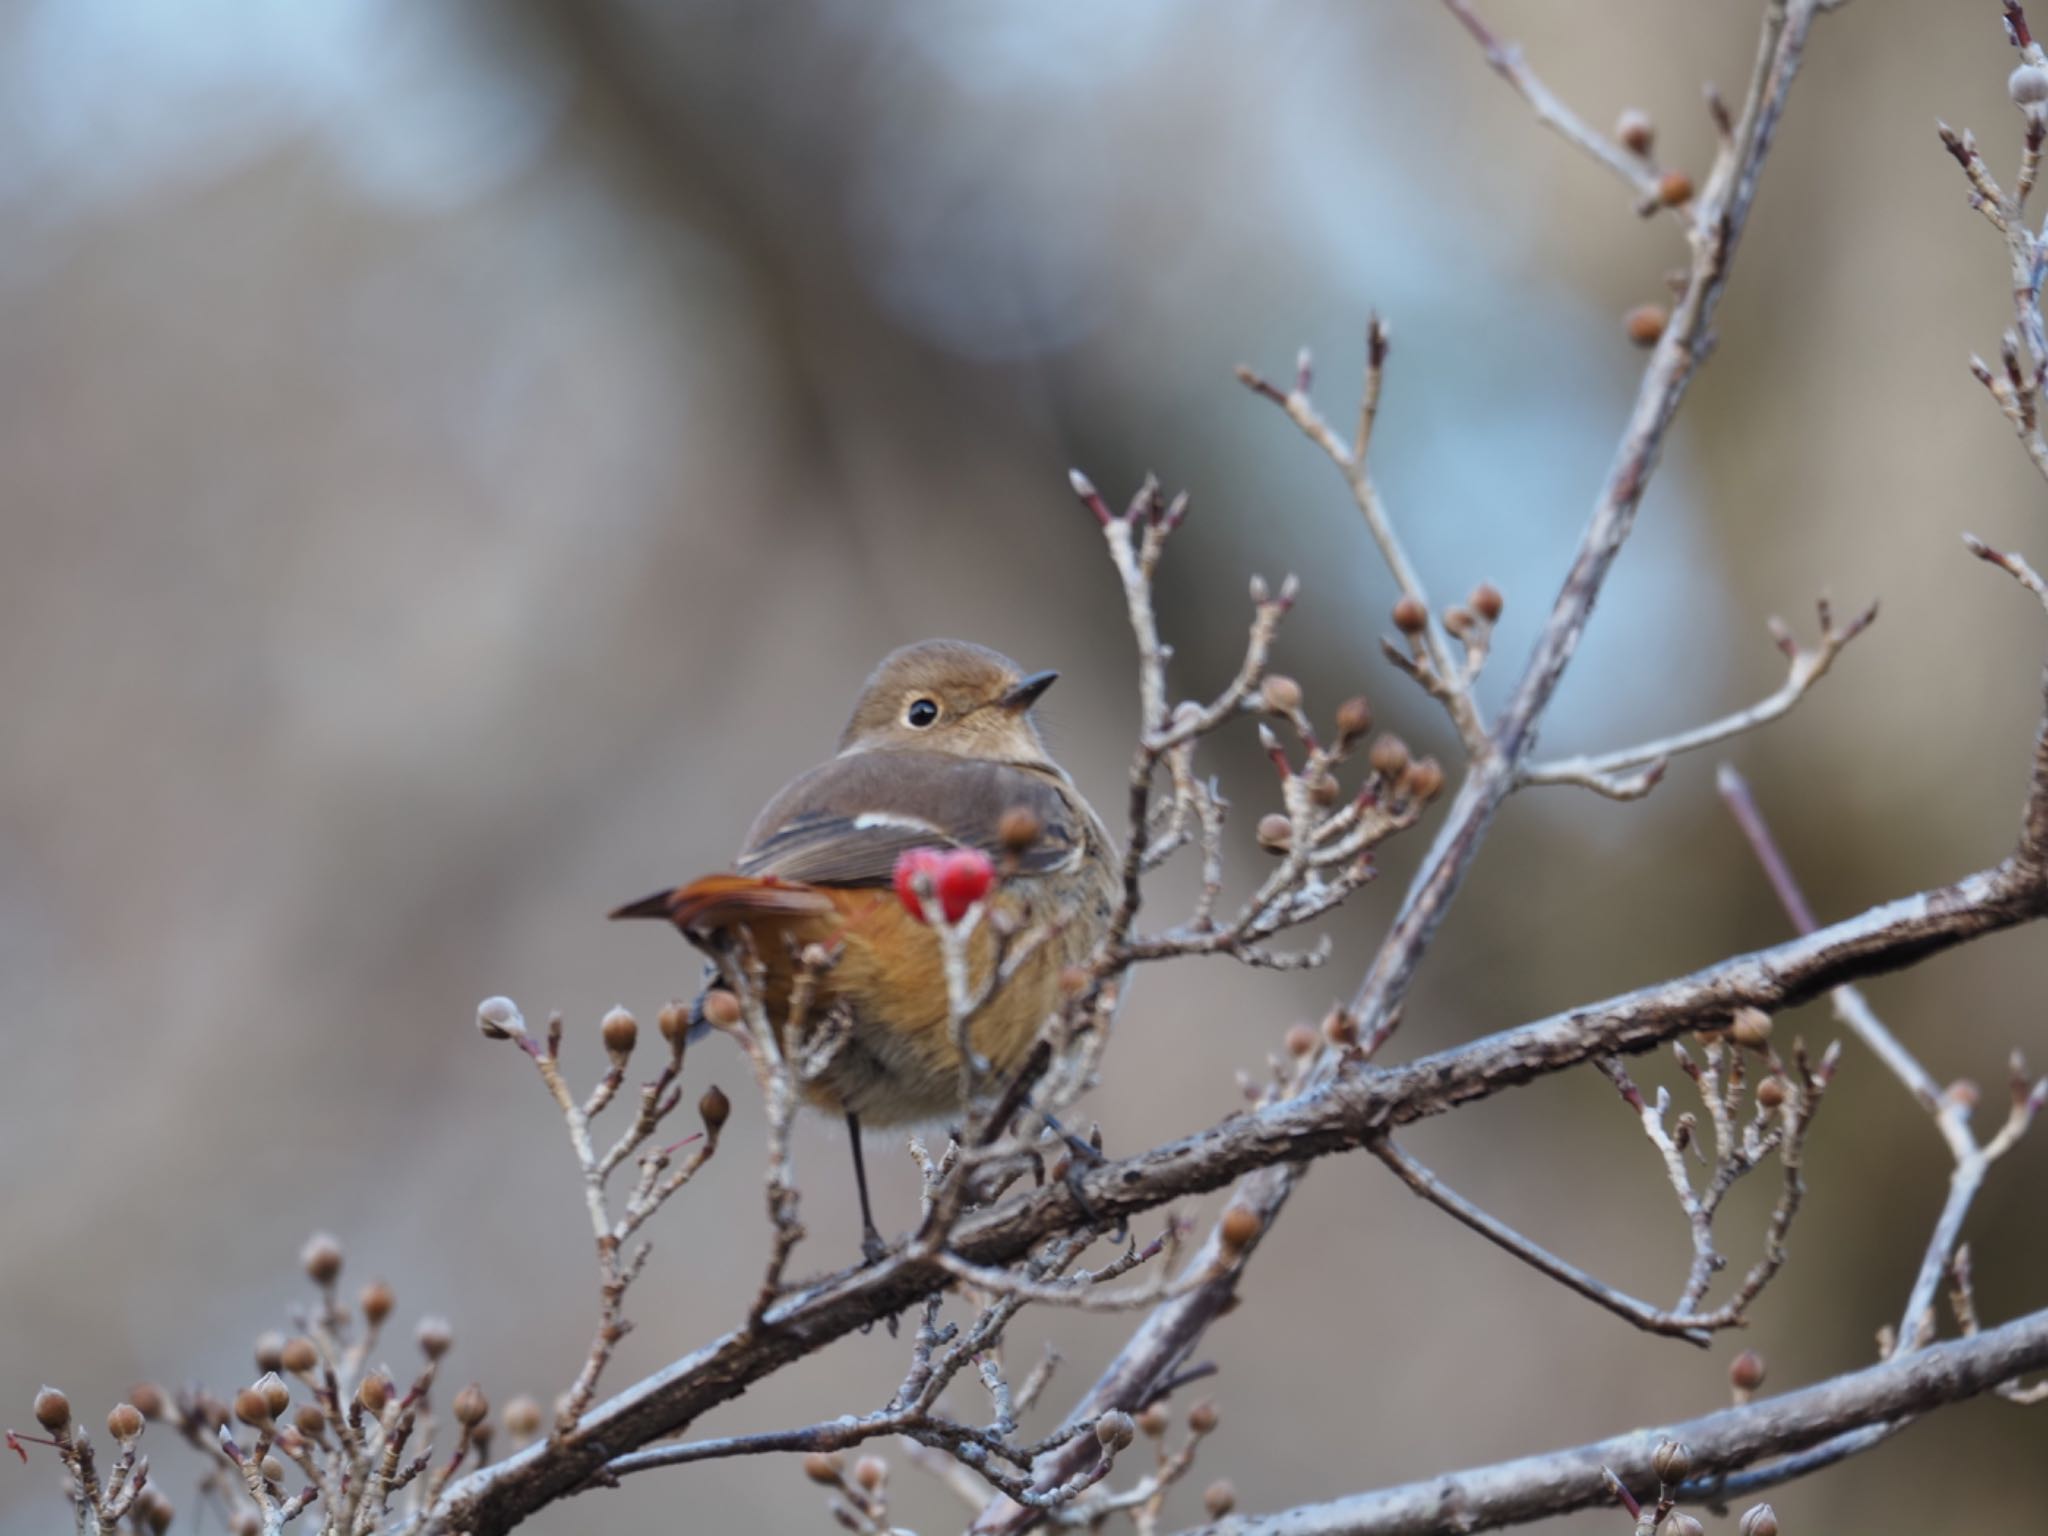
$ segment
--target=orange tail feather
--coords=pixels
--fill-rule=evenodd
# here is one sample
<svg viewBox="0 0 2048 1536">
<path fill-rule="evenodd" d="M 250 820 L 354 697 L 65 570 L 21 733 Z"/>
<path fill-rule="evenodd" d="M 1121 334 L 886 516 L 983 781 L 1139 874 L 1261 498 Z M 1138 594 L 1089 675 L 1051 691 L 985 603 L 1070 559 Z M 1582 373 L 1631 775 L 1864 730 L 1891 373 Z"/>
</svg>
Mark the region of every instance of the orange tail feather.
<svg viewBox="0 0 2048 1536">
<path fill-rule="evenodd" d="M 765 916 L 794 916 L 820 914 L 833 909 L 829 896 L 815 888 L 767 877 L 719 874 L 703 877 L 678 888 L 659 892 L 610 912 L 611 919 L 656 918 L 672 921 L 678 928 L 696 932 L 709 932 Z"/>
</svg>

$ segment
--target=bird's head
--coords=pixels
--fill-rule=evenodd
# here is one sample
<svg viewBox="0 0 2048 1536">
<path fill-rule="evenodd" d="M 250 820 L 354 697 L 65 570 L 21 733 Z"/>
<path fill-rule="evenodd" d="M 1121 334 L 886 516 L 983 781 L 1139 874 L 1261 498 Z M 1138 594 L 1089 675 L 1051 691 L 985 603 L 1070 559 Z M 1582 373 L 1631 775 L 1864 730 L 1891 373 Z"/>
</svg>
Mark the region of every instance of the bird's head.
<svg viewBox="0 0 2048 1536">
<path fill-rule="evenodd" d="M 840 741 L 840 753 L 886 749 L 912 749 L 949 752 L 965 757 L 1016 764 L 1051 766 L 1051 759 L 1031 717 L 1031 707 L 1058 675 L 1049 671 L 1028 674 L 1000 653 L 968 642 L 939 639 L 901 647 L 883 659 L 865 685 Z"/>
</svg>

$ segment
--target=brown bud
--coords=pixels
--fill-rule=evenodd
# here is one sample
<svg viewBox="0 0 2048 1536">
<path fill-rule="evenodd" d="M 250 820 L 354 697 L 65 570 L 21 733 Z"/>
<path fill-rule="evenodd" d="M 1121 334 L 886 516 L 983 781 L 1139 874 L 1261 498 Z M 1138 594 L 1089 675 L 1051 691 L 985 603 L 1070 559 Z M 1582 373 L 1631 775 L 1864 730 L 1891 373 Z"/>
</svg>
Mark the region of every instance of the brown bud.
<svg viewBox="0 0 2048 1536">
<path fill-rule="evenodd" d="M 1205 1512 L 1211 1520 L 1219 1520 L 1229 1515 L 1235 1507 L 1235 1494 L 1233 1485 L 1226 1479 L 1219 1479 L 1211 1484 L 1204 1492 L 1203 1501 Z"/>
<path fill-rule="evenodd" d="M 1741 1518 L 1739 1526 L 1740 1536 L 1778 1536 L 1779 1526 L 1773 1507 L 1768 1504 L 1759 1504 L 1746 1511 Z"/>
<path fill-rule="evenodd" d="M 358 1295 L 358 1304 L 367 1323 L 373 1327 L 380 1326 L 389 1316 L 395 1305 L 395 1296 L 390 1286 L 382 1280 L 375 1280 L 364 1286 Z"/>
<path fill-rule="evenodd" d="M 1304 1023 L 1296 1023 L 1287 1030 L 1284 1039 L 1284 1047 L 1289 1055 L 1296 1058 L 1306 1057 L 1315 1049 L 1317 1041 L 1316 1032 Z"/>
<path fill-rule="evenodd" d="M 1293 838 L 1292 822 L 1286 815 L 1275 812 L 1263 816 L 1257 825 L 1256 836 L 1261 847 L 1267 851 L 1278 854 L 1286 852 L 1291 846 Z"/>
<path fill-rule="evenodd" d="M 254 1347 L 254 1361 L 259 1372 L 272 1372 L 281 1368 L 283 1350 L 287 1339 L 281 1332 L 271 1331 L 260 1335 Z"/>
<path fill-rule="evenodd" d="M 690 1022 L 688 1006 L 677 1000 L 672 1000 L 659 1011 L 657 1023 L 661 1036 L 674 1052 L 680 1053 L 686 1042 Z"/>
<path fill-rule="evenodd" d="M 339 1274 L 343 1263 L 343 1252 L 338 1240 L 326 1233 L 316 1233 L 305 1245 L 301 1254 L 301 1263 L 309 1277 L 322 1286 L 332 1284 Z"/>
<path fill-rule="evenodd" d="M 1766 1374 L 1766 1364 L 1760 1353 L 1753 1349 L 1745 1349 L 1731 1360 L 1729 1371 L 1731 1384 L 1737 1391 L 1746 1393 L 1753 1392 L 1763 1385 Z"/>
<path fill-rule="evenodd" d="M 1362 696 L 1353 696 L 1342 703 L 1337 712 L 1336 721 L 1337 731 L 1340 742 L 1349 745 L 1365 735 L 1372 728 L 1373 716 L 1369 702 Z"/>
<path fill-rule="evenodd" d="M 326 1427 L 326 1414 L 318 1403 L 308 1402 L 297 1408 L 294 1418 L 295 1426 L 301 1434 L 308 1438 L 317 1440 L 324 1434 Z"/>
<path fill-rule="evenodd" d="M 703 1016 L 712 1027 L 720 1029 L 732 1029 L 740 1024 L 743 1014 L 739 1000 L 726 988 L 714 988 L 705 993 L 702 1005 Z"/>
<path fill-rule="evenodd" d="M 1691 1474 L 1693 1466 L 1692 1452 L 1684 1442 L 1673 1440 L 1661 1441 L 1653 1453 L 1652 1466 L 1662 1485 L 1672 1487 L 1682 1484 Z"/>
<path fill-rule="evenodd" d="M 124 1443 L 133 1440 L 142 1433 L 144 1425 L 143 1415 L 129 1403 L 123 1402 L 118 1404 L 109 1412 L 106 1422 L 108 1433 L 116 1440 Z"/>
<path fill-rule="evenodd" d="M 282 1482 L 286 1474 L 283 1462 L 275 1456 L 266 1456 L 261 1463 L 261 1472 L 266 1481 L 274 1485 Z M 260 1529 L 260 1522 L 255 1522 L 249 1526 L 252 1536 Z"/>
<path fill-rule="evenodd" d="M 1329 1043 L 1340 1048 L 1347 1048 L 1357 1044 L 1359 1039 L 1358 1020 L 1349 1010 L 1340 1006 L 1332 1009 L 1323 1022 L 1323 1033 Z"/>
<path fill-rule="evenodd" d="M 1671 207 L 1680 206 L 1690 201 L 1694 194 L 1693 182 L 1688 174 L 1681 170 L 1674 169 L 1664 172 L 1659 179 L 1657 189 L 1659 198 L 1664 205 Z"/>
<path fill-rule="evenodd" d="M 478 1006 L 476 1021 L 478 1029 L 487 1039 L 500 1040 L 512 1038 L 515 1028 L 523 1030 L 524 1022 L 516 1005 L 508 998 L 500 996 L 487 999 Z"/>
<path fill-rule="evenodd" d="M 1321 808 L 1327 809 L 1335 805 L 1344 793 L 1335 777 L 1326 772 L 1319 772 L 1308 784 L 1308 792 L 1313 803 Z"/>
<path fill-rule="evenodd" d="M 835 1487 L 839 1485 L 841 1462 L 836 1454 L 814 1452 L 804 1457 L 803 1468 L 806 1476 L 812 1481 L 821 1485 Z"/>
<path fill-rule="evenodd" d="M 295 1337 L 287 1341 L 279 1353 L 279 1361 L 283 1368 L 293 1373 L 302 1375 L 314 1370 L 318 1364 L 318 1352 L 310 1339 L 303 1337 Z"/>
<path fill-rule="evenodd" d="M 1262 1229 L 1262 1220 L 1256 1212 L 1246 1206 L 1233 1204 L 1225 1212 L 1219 1224 L 1219 1239 L 1226 1252 L 1233 1254 L 1240 1253 L 1256 1240 Z"/>
<path fill-rule="evenodd" d="M 1122 1450 L 1133 1442 L 1136 1431 L 1135 1422 L 1129 1414 L 1118 1410 L 1112 1410 L 1103 1414 L 1095 1421 L 1095 1436 L 1103 1448 L 1113 1454 Z"/>
<path fill-rule="evenodd" d="M 1043 831 L 1042 819 L 1027 806 L 1015 806 L 1004 812 L 998 823 L 997 834 L 1001 846 L 1010 853 L 1020 855 L 1032 848 L 1039 840 Z"/>
<path fill-rule="evenodd" d="M 887 1464 L 880 1456 L 868 1455 L 860 1458 L 855 1464 L 854 1479 L 861 1488 L 871 1494 L 876 1492 L 885 1484 L 887 1477 Z"/>
<path fill-rule="evenodd" d="M 1704 1527 L 1696 1518 L 1687 1513 L 1677 1512 L 1668 1516 L 1661 1529 L 1665 1536 L 1705 1536 Z"/>
<path fill-rule="evenodd" d="M 698 1109 L 700 1119 L 709 1134 L 715 1136 L 727 1121 L 731 1112 L 730 1100 L 721 1089 L 713 1084 L 700 1098 Z"/>
<path fill-rule="evenodd" d="M 1470 610 L 1462 606 L 1453 606 L 1445 610 L 1443 617 L 1443 623 L 1446 630 L 1456 638 L 1465 639 L 1474 627 L 1474 617 Z"/>
<path fill-rule="evenodd" d="M 451 1412 L 457 1424 L 472 1430 L 488 1416 L 489 1408 L 488 1398 L 477 1383 L 470 1383 L 456 1394 L 451 1405 Z"/>
<path fill-rule="evenodd" d="M 1080 966 L 1066 966 L 1060 972 L 1057 979 L 1058 988 L 1063 997 L 1071 999 L 1081 996 L 1088 988 L 1090 980 L 1088 971 Z"/>
<path fill-rule="evenodd" d="M 161 1418 L 165 1407 L 165 1401 L 161 1389 L 152 1383 L 140 1382 L 131 1387 L 126 1398 L 146 1419 L 154 1421 Z"/>
<path fill-rule="evenodd" d="M 1261 683 L 1261 701 L 1266 710 L 1275 714 L 1291 716 L 1301 707 L 1303 696 L 1301 687 L 1293 678 L 1280 674 L 1270 674 Z"/>
<path fill-rule="evenodd" d="M 451 1324 L 444 1318 L 437 1315 L 430 1315 L 421 1319 L 415 1330 L 415 1341 L 424 1356 L 431 1361 L 436 1361 L 446 1354 L 454 1342 Z"/>
<path fill-rule="evenodd" d="M 263 1428 L 270 1425 L 272 1417 L 268 1394 L 258 1385 L 242 1388 L 236 1395 L 233 1406 L 235 1417 L 243 1424 L 256 1428 Z"/>
<path fill-rule="evenodd" d="M 1496 623 L 1504 610 L 1504 597 L 1498 588 L 1489 582 L 1482 582 L 1471 594 L 1468 601 L 1473 610 L 1489 624 Z"/>
<path fill-rule="evenodd" d="M 260 1518 L 253 1510 L 237 1510 L 229 1519 L 228 1528 L 230 1536 L 260 1536 L 262 1523 Z"/>
<path fill-rule="evenodd" d="M 1619 116 L 1614 129 L 1614 137 L 1631 153 L 1640 157 L 1649 155 L 1654 145 L 1654 126 L 1647 114 L 1637 109 L 1625 109 Z"/>
<path fill-rule="evenodd" d="M 1772 1020 L 1770 1015 L 1755 1007 L 1744 1007 L 1735 1012 L 1729 1032 L 1730 1038 L 1738 1045 L 1757 1050 L 1762 1049 L 1769 1039 L 1772 1031 Z"/>
<path fill-rule="evenodd" d="M 1765 1109 L 1776 1109 L 1785 1102 L 1787 1095 L 1785 1084 L 1781 1078 L 1774 1075 L 1765 1078 L 1758 1083 L 1756 1090 L 1756 1100 L 1759 1106 Z"/>
<path fill-rule="evenodd" d="M 537 1400 L 529 1395 L 518 1395 L 505 1404 L 502 1417 L 505 1430 L 514 1437 L 523 1440 L 537 1436 L 542 1426 L 542 1409 Z"/>
<path fill-rule="evenodd" d="M 253 1385 L 263 1393 L 273 1420 L 283 1414 L 290 1405 L 290 1392 L 284 1382 L 273 1372 L 267 1372 Z"/>
<path fill-rule="evenodd" d="M 381 1415 L 389 1400 L 392 1389 L 390 1379 L 381 1372 L 371 1372 L 363 1377 L 357 1389 L 357 1400 L 366 1411 L 373 1415 Z"/>
<path fill-rule="evenodd" d="M 1171 1426 L 1171 1416 L 1164 1402 L 1155 1401 L 1147 1406 L 1137 1417 L 1138 1428 L 1147 1436 L 1154 1439 L 1162 1438 Z"/>
<path fill-rule="evenodd" d="M 1629 340 L 1637 346 L 1647 348 L 1655 345 L 1661 337 L 1668 322 L 1668 313 L 1663 307 L 1655 304 L 1643 304 L 1629 310 L 1624 318 L 1625 331 Z"/>
<path fill-rule="evenodd" d="M 150 1485 L 138 1497 L 136 1507 L 143 1517 L 154 1536 L 160 1536 L 169 1529 L 175 1516 L 175 1507 Z"/>
<path fill-rule="evenodd" d="M 1422 603 L 1411 595 L 1403 595 L 1395 604 L 1392 611 L 1392 620 L 1398 630 L 1407 635 L 1413 636 L 1423 631 L 1427 623 L 1427 613 Z"/>
<path fill-rule="evenodd" d="M 44 1385 L 34 1398 L 33 1411 L 37 1422 L 52 1435 L 62 1433 L 70 1422 L 71 1410 L 68 1398 L 61 1390 Z"/>
<path fill-rule="evenodd" d="M 1433 758 L 1425 757 L 1410 764 L 1402 778 L 1402 790 L 1409 798 L 1419 802 L 1425 802 L 1434 798 L 1442 789 L 1444 782 L 1443 770 Z"/>
<path fill-rule="evenodd" d="M 637 1043 L 638 1025 L 633 1015 L 623 1008 L 614 1007 L 603 1016 L 600 1027 L 604 1048 L 615 1065 L 623 1065 Z"/>
<path fill-rule="evenodd" d="M 1188 1422 L 1190 1430 L 1197 1436 L 1206 1436 L 1215 1430 L 1219 1421 L 1219 1412 L 1213 1401 L 1205 1399 L 1194 1406 L 1189 1413 Z"/>
<path fill-rule="evenodd" d="M 1383 733 L 1373 744 L 1368 761 L 1374 773 L 1387 780 L 1397 779 L 1407 767 L 1410 759 L 1409 748 L 1399 737 L 1391 733 Z"/>
</svg>

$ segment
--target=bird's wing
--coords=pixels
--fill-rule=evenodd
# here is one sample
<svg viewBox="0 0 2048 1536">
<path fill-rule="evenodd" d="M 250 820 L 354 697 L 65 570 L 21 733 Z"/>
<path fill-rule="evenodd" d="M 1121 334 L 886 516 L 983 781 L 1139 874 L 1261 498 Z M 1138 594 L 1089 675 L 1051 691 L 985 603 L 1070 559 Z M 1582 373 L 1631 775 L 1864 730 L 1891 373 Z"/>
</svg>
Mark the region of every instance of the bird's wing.
<svg viewBox="0 0 2048 1536">
<path fill-rule="evenodd" d="M 888 884 L 900 854 L 917 847 L 976 847 L 994 856 L 999 850 L 998 826 L 1005 812 L 1021 807 L 1036 815 L 1040 836 L 1018 859 L 1019 872 L 1038 876 L 1067 866 L 1081 857 L 1087 833 L 1083 817 L 1057 777 L 1043 772 L 937 752 L 869 750 L 834 759 L 794 781 L 762 811 L 736 863 L 739 873 L 814 884 L 852 886 Z"/>
</svg>

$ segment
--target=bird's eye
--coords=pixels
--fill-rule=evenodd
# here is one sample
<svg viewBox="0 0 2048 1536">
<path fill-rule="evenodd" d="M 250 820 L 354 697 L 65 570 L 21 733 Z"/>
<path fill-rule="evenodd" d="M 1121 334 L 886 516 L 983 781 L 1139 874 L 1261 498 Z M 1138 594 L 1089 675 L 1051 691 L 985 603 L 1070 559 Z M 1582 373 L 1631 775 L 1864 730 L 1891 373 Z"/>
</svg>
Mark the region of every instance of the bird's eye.
<svg viewBox="0 0 2048 1536">
<path fill-rule="evenodd" d="M 907 708 L 905 716 L 906 723 L 914 728 L 921 729 L 928 728 L 937 721 L 940 712 L 938 706 L 932 699 L 921 697 L 912 701 Z"/>
</svg>

